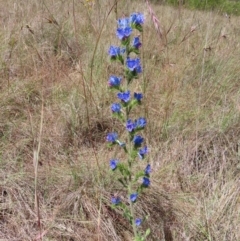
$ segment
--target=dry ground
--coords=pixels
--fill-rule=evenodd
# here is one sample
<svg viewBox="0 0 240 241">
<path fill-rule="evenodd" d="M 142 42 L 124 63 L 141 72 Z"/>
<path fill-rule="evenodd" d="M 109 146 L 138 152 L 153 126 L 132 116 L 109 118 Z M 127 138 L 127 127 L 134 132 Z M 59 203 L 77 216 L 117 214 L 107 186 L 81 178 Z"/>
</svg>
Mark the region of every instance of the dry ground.
<svg viewBox="0 0 240 241">
<path fill-rule="evenodd" d="M 0 50 L 0 235 L 0 239 L 9 241 L 38 240 L 70 241 L 87 240 L 131 240 L 131 229 L 118 212 L 111 209 L 109 201 L 112 194 L 121 191 L 108 166 L 109 159 L 117 151 L 106 149 L 105 136 L 108 131 L 122 129 L 117 121 L 112 119 L 109 107 L 115 97 L 108 89 L 107 80 L 109 75 L 118 71 L 118 67 L 111 65 L 106 53 L 111 44 L 118 44 L 115 34 L 116 22 L 116 14 L 113 8 L 113 0 L 83 1 L 67 1 L 0 0 Z M 151 151 L 148 157 L 153 167 L 151 188 L 142 195 L 138 211 L 144 215 L 150 215 L 144 226 L 151 228 L 152 233 L 148 240 L 185 241 L 240 241 L 240 63 L 240 19 L 236 17 L 226 18 L 216 13 L 191 11 L 158 5 L 151 5 L 159 20 L 160 34 L 155 28 L 146 4 L 142 1 L 133 1 L 127 6 L 124 1 L 119 1 L 117 13 L 120 17 L 131 12 L 143 12 L 147 18 L 144 27 L 142 55 L 144 67 L 144 77 L 135 82 L 134 88 L 145 92 L 144 104 L 139 112 L 147 117 L 148 125 L 144 134 Z"/>
</svg>

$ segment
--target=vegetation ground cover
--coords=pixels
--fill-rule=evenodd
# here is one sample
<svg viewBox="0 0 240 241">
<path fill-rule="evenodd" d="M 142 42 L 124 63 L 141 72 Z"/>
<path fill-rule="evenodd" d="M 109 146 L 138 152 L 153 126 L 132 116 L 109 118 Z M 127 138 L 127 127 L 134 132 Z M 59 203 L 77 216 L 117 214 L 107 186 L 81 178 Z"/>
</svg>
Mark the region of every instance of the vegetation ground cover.
<svg viewBox="0 0 240 241">
<path fill-rule="evenodd" d="M 219 13 L 226 14 L 240 15 L 240 2 L 237 0 L 209 0 L 205 1 L 193 0 L 151 0 L 157 3 L 164 3 L 172 5 L 176 7 L 186 7 L 191 9 L 206 10 L 214 10 L 214 11 Z"/>
<path fill-rule="evenodd" d="M 136 82 L 136 89 L 141 89 L 145 94 L 144 104 L 138 111 L 148 119 L 148 125 L 144 134 L 150 151 L 148 157 L 153 169 L 150 187 L 142 197 L 139 214 L 149 215 L 146 226 L 151 228 L 150 240 L 222 240 L 231 241 L 240 240 L 240 182 L 240 68 L 239 64 L 240 48 L 239 17 L 233 16 L 229 19 L 213 12 L 194 11 L 151 3 L 155 15 L 151 15 L 146 1 L 118 1 L 117 8 L 112 0 L 86 1 L 6 1 L 0 0 L 0 17 L 3 26 L 0 31 L 0 112 L 0 239 L 9 240 L 131 240 L 131 229 L 122 217 L 120 212 L 110 208 L 110 197 L 116 193 L 121 194 L 120 186 L 113 178 L 108 161 L 116 150 L 106 148 L 106 134 L 121 127 L 119 122 L 112 119 L 109 106 L 116 99 L 109 91 L 107 84 L 109 74 L 121 72 L 118 66 L 112 65 L 107 56 L 108 48 L 116 39 L 114 32 L 117 18 L 133 12 L 141 12 L 147 17 L 144 27 L 142 53 L 144 75 L 143 84 Z"/>
</svg>

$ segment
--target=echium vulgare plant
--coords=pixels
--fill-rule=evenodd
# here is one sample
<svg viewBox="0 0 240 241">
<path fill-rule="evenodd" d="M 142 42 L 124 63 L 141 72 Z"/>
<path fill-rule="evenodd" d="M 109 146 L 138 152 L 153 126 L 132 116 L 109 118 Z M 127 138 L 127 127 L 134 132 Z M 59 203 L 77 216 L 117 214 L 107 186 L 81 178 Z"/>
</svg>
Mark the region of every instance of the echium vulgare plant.
<svg viewBox="0 0 240 241">
<path fill-rule="evenodd" d="M 148 188 L 150 184 L 150 176 L 151 168 L 150 164 L 146 164 L 145 170 L 138 170 L 139 161 L 143 160 L 148 152 L 148 147 L 143 145 L 145 139 L 138 133 L 146 127 L 146 120 L 143 116 L 135 119 L 131 116 L 133 109 L 141 104 L 143 97 L 143 93 L 131 93 L 130 86 L 134 79 L 137 79 L 142 70 L 139 54 L 139 50 L 141 46 L 140 37 L 139 36 L 132 36 L 134 32 L 138 33 L 143 31 L 144 16 L 140 13 L 133 13 L 129 17 L 119 19 L 116 34 L 121 42 L 120 46 L 110 46 L 109 51 L 108 52 L 112 61 L 116 61 L 123 66 L 123 76 L 110 75 L 108 82 L 109 88 L 117 92 L 116 96 L 119 101 L 111 105 L 111 109 L 113 116 L 119 119 L 125 127 L 127 133 L 127 137 L 125 141 L 120 140 L 116 132 L 108 133 L 107 138 L 106 139 L 110 146 L 116 145 L 126 153 L 126 161 L 119 160 L 114 158 L 110 161 L 110 167 L 112 171 L 119 171 L 118 179 L 127 194 L 127 201 L 121 200 L 120 196 L 116 195 L 111 198 L 112 206 L 114 208 L 120 208 L 123 212 L 124 216 L 130 223 L 133 229 L 134 237 L 134 241 L 143 241 L 150 233 L 150 228 L 143 232 L 140 225 L 147 217 L 139 217 L 136 212 L 135 207 L 137 205 L 139 197 L 145 188 Z"/>
</svg>

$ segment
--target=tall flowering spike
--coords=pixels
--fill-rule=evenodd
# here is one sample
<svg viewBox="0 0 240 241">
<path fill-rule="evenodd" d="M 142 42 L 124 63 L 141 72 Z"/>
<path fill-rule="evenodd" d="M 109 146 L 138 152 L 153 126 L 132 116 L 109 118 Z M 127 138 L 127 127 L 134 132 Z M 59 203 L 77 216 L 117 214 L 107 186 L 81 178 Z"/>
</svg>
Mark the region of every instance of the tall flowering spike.
<svg viewBox="0 0 240 241">
<path fill-rule="evenodd" d="M 131 98 L 130 91 L 129 90 L 125 92 L 119 92 L 117 95 L 118 98 L 125 103 L 128 103 L 129 102 Z"/>
<path fill-rule="evenodd" d="M 126 63 L 127 68 L 131 71 L 133 72 L 140 73 L 142 72 L 142 68 L 140 63 L 140 59 L 138 58 L 132 59 L 128 57 Z"/>
<path fill-rule="evenodd" d="M 117 114 L 121 113 L 121 104 L 117 103 L 113 103 L 111 107 L 111 109 L 113 113 L 117 113 Z"/>
<path fill-rule="evenodd" d="M 148 153 L 148 149 L 146 145 L 144 148 L 143 146 L 143 148 L 139 150 L 138 155 L 141 160 L 143 160 L 144 159 L 146 154 Z"/>
<path fill-rule="evenodd" d="M 144 171 L 145 175 L 149 176 L 152 170 L 151 171 L 151 166 L 152 165 L 148 164 L 145 169 Z"/>
<path fill-rule="evenodd" d="M 113 171 L 114 170 L 117 168 L 117 163 L 118 165 L 119 161 L 115 159 L 111 159 L 113 160 L 110 160 L 110 167 Z"/>
<path fill-rule="evenodd" d="M 107 142 L 115 143 L 116 142 L 118 137 L 117 133 L 113 132 L 115 133 L 109 133 L 106 138 Z"/>
<path fill-rule="evenodd" d="M 112 197 L 111 200 L 112 204 L 117 205 L 121 203 L 121 201 L 120 197 Z"/>
<path fill-rule="evenodd" d="M 143 179 L 142 186 L 145 187 L 149 187 L 150 183 L 150 181 L 148 177 L 143 177 Z"/>
<path fill-rule="evenodd" d="M 114 88 L 119 89 L 121 82 L 122 78 L 120 77 L 114 76 L 110 76 L 109 81 L 108 79 L 108 83 L 109 87 L 110 87 Z"/>
<path fill-rule="evenodd" d="M 144 236 L 136 229 L 142 224 L 142 219 L 135 217 L 136 209 L 135 212 L 133 203 L 137 202 L 138 197 L 142 191 L 150 185 L 150 176 L 151 168 L 149 164 L 144 171 L 139 170 L 135 173 L 136 168 L 132 168 L 137 164 L 137 157 L 143 160 L 148 152 L 147 146 L 142 147 L 144 139 L 141 135 L 137 135 L 137 133 L 144 129 L 147 123 L 146 119 L 143 117 L 132 119 L 132 111 L 134 107 L 140 105 L 143 97 L 143 93 L 136 93 L 132 96 L 129 88 L 132 81 L 138 78 L 138 76 L 142 71 L 141 62 L 139 56 L 139 49 L 142 45 L 140 39 L 140 35 L 131 37 L 132 33 L 138 31 L 142 32 L 143 28 L 144 18 L 143 14 L 139 13 L 132 13 L 129 18 L 125 17 L 118 20 L 116 34 L 121 42 L 121 47 L 111 46 L 108 51 L 111 60 L 115 60 L 123 65 L 119 69 L 123 70 L 125 86 L 121 84 L 122 77 L 112 76 L 111 75 L 108 81 L 110 88 L 118 90 L 117 97 L 120 101 L 111 105 L 111 109 L 113 116 L 118 118 L 125 127 L 128 135 L 126 144 L 120 141 L 116 133 L 115 132 L 107 134 L 107 141 L 110 142 L 109 146 L 118 145 L 123 149 L 127 156 L 126 161 L 121 163 L 116 159 L 111 159 L 109 163 L 111 171 L 118 170 L 121 176 L 118 180 L 126 190 L 129 199 L 130 205 L 121 202 L 120 198 L 117 196 L 111 197 L 112 204 L 117 205 L 121 208 L 128 218 L 133 228 L 135 237 L 133 239 L 145 240 L 149 233 L 148 229 Z M 140 184 L 136 180 L 140 177 L 144 178 Z"/>
<path fill-rule="evenodd" d="M 138 193 L 132 193 L 130 196 L 130 201 L 132 202 L 136 202 L 138 195 Z"/>
</svg>

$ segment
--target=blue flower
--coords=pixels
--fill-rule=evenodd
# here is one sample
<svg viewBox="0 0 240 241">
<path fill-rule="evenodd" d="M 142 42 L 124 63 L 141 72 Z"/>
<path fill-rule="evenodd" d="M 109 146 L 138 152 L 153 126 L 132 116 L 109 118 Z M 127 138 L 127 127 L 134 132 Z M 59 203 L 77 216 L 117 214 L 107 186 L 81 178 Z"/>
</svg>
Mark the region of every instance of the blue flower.
<svg viewBox="0 0 240 241">
<path fill-rule="evenodd" d="M 116 142 L 116 141 L 118 137 L 117 133 L 113 132 L 115 133 L 110 133 L 108 134 L 106 139 L 108 142 L 112 142 L 112 143 Z"/>
<path fill-rule="evenodd" d="M 138 135 L 136 136 L 134 136 L 133 141 L 135 146 L 137 147 L 141 146 L 141 145 L 144 140 L 145 139 Z"/>
<path fill-rule="evenodd" d="M 134 93 L 134 97 L 137 101 L 141 101 L 142 97 L 143 99 L 143 94 L 141 93 Z"/>
<path fill-rule="evenodd" d="M 145 169 L 145 171 L 144 169 L 145 175 L 150 175 L 150 174 L 152 170 L 151 171 L 151 166 L 152 165 L 148 164 Z"/>
<path fill-rule="evenodd" d="M 130 95 L 130 91 L 129 90 L 125 92 L 119 92 L 117 95 L 118 98 L 122 101 L 126 103 L 130 101 L 131 96 Z"/>
<path fill-rule="evenodd" d="M 142 222 L 142 219 L 138 218 L 136 219 L 135 220 L 135 224 L 136 226 L 140 226 Z"/>
<path fill-rule="evenodd" d="M 118 27 L 121 28 L 125 28 L 130 26 L 130 19 L 128 18 L 120 18 L 122 19 L 118 19 Z"/>
<path fill-rule="evenodd" d="M 126 127 L 126 129 L 130 132 L 134 131 L 135 129 L 139 129 L 139 130 L 144 128 L 146 124 L 146 119 L 142 117 L 140 117 L 137 121 L 136 119 L 134 123 L 131 119 L 127 120 Z"/>
<path fill-rule="evenodd" d="M 112 46 L 110 46 L 108 53 L 110 56 L 110 57 L 114 58 L 124 53 L 125 51 L 124 47 L 122 50 L 120 47 Z"/>
<path fill-rule="evenodd" d="M 130 195 L 130 198 L 131 202 L 135 202 L 138 196 L 138 193 L 134 193 Z"/>
<path fill-rule="evenodd" d="M 143 129 L 146 125 L 146 119 L 142 117 L 139 118 L 139 119 L 135 121 L 136 128 Z"/>
<path fill-rule="evenodd" d="M 114 76 L 110 76 L 109 80 L 108 81 L 109 86 L 112 87 L 116 87 L 116 88 L 120 86 L 122 78 L 120 77 Z"/>
<path fill-rule="evenodd" d="M 117 37 L 121 40 L 125 40 L 126 39 L 130 36 L 132 32 L 132 28 L 130 27 L 126 27 L 124 28 L 118 28 L 116 33 Z"/>
<path fill-rule="evenodd" d="M 144 148 L 143 146 L 143 148 L 139 150 L 138 155 L 140 159 L 144 159 L 145 155 L 148 153 L 148 149 L 146 145 Z"/>
<path fill-rule="evenodd" d="M 112 204 L 117 205 L 121 203 L 121 201 L 120 197 L 112 197 L 111 200 Z"/>
<path fill-rule="evenodd" d="M 147 187 L 149 187 L 150 183 L 150 181 L 148 177 L 143 177 L 143 179 L 142 186 Z"/>
<path fill-rule="evenodd" d="M 140 64 L 140 60 L 141 59 L 137 58 L 132 59 L 128 57 L 126 61 L 127 68 L 131 71 L 133 72 L 134 71 L 138 72 L 136 73 L 141 73 L 142 71 L 142 69 Z"/>
<path fill-rule="evenodd" d="M 120 40 L 124 40 L 128 38 L 131 34 L 132 33 L 132 29 L 130 25 L 130 19 L 128 18 L 122 18 L 118 20 L 118 26 L 116 34 L 117 36 Z"/>
<path fill-rule="evenodd" d="M 115 113 L 120 113 L 121 111 L 121 104 L 117 103 L 113 103 L 111 107 L 112 112 Z"/>
<path fill-rule="evenodd" d="M 130 19 L 130 23 L 134 25 L 141 25 L 143 24 L 145 19 L 144 20 L 144 15 L 141 13 L 133 13 L 132 15 L 131 13 Z"/>
<path fill-rule="evenodd" d="M 132 45 L 135 49 L 139 49 L 139 46 L 140 48 L 142 44 L 141 43 L 139 37 L 134 37 L 132 44 Z"/>
<path fill-rule="evenodd" d="M 110 167 L 113 171 L 114 170 L 117 168 L 117 165 L 119 161 L 114 159 L 113 159 L 111 160 L 110 161 Z"/>
<path fill-rule="evenodd" d="M 126 127 L 127 131 L 132 132 L 135 128 L 135 122 L 134 124 L 130 118 L 128 121 L 127 119 Z"/>
</svg>

